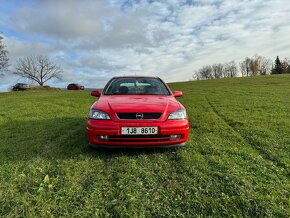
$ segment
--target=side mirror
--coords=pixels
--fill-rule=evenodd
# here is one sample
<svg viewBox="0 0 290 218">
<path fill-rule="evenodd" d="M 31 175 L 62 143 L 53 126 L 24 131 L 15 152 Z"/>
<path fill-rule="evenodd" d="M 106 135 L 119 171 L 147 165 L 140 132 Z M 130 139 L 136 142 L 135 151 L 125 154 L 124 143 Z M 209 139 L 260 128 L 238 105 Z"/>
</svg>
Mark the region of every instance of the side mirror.
<svg viewBox="0 0 290 218">
<path fill-rule="evenodd" d="M 100 97 L 101 93 L 97 90 L 93 90 L 91 93 L 91 96 Z"/>
<path fill-rule="evenodd" d="M 181 97 L 183 95 L 182 91 L 174 91 L 174 94 L 173 92 L 174 97 Z"/>
</svg>

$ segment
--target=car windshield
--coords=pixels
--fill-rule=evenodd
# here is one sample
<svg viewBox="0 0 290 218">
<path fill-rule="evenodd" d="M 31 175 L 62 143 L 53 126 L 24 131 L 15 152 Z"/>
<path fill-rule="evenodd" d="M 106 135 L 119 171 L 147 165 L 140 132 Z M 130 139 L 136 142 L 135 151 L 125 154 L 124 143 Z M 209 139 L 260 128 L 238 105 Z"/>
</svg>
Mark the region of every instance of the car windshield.
<svg viewBox="0 0 290 218">
<path fill-rule="evenodd" d="M 158 78 L 144 78 L 140 77 L 136 78 L 129 78 L 126 77 L 122 78 L 114 78 L 111 80 L 104 93 L 106 95 L 139 95 L 170 95 L 170 92 L 163 82 Z"/>
</svg>

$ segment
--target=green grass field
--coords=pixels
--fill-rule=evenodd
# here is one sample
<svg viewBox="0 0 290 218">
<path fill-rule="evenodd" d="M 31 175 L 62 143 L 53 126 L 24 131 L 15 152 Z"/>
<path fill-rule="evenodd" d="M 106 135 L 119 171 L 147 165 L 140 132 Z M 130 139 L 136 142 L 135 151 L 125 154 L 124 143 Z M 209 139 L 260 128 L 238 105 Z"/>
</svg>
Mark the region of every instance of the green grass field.
<svg viewBox="0 0 290 218">
<path fill-rule="evenodd" d="M 240 78 L 189 82 L 170 84 L 173 90 L 182 90 L 184 95 L 180 100 L 187 109 L 190 121 L 190 139 L 186 147 L 181 149 L 125 150 L 88 149 L 86 139 L 86 118 L 90 105 L 96 100 L 86 91 L 40 91 L 5 93 L 0 93 L 0 217 L 98 217 L 177 217 L 208 217 L 290 217 L 289 199 L 290 121 L 290 75 L 249 78 Z"/>
</svg>

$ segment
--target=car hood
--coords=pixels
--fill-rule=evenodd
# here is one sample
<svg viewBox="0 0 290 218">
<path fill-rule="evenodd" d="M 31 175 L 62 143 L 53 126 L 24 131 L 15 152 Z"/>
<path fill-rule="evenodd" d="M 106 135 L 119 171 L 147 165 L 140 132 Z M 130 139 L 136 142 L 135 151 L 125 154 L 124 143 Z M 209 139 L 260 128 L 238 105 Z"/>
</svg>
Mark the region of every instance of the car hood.
<svg viewBox="0 0 290 218">
<path fill-rule="evenodd" d="M 168 114 L 174 111 L 182 108 L 181 104 L 172 96 L 163 96 L 157 95 L 159 96 L 149 95 L 141 95 L 115 96 L 109 95 L 111 96 L 102 96 L 93 104 L 92 108 L 104 111 L 112 115 L 118 113 L 126 113 L 135 112 L 135 113 L 139 112 L 144 113 L 148 112 Z"/>
</svg>

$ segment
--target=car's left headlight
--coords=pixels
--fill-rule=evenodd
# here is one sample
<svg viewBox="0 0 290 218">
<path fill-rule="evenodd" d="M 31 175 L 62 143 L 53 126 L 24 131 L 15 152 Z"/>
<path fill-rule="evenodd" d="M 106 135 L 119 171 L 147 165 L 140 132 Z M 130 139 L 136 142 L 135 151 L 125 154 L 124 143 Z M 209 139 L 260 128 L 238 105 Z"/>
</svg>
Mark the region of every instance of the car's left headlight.
<svg viewBox="0 0 290 218">
<path fill-rule="evenodd" d="M 171 113 L 170 114 L 168 118 L 168 120 L 174 120 L 185 119 L 187 118 L 187 114 L 185 109 L 180 109 L 182 110 L 178 110 Z"/>
<path fill-rule="evenodd" d="M 93 109 L 91 109 L 89 113 L 89 117 L 90 119 L 105 120 L 109 120 L 111 119 L 109 115 L 105 112 L 99 110 Z"/>
</svg>

